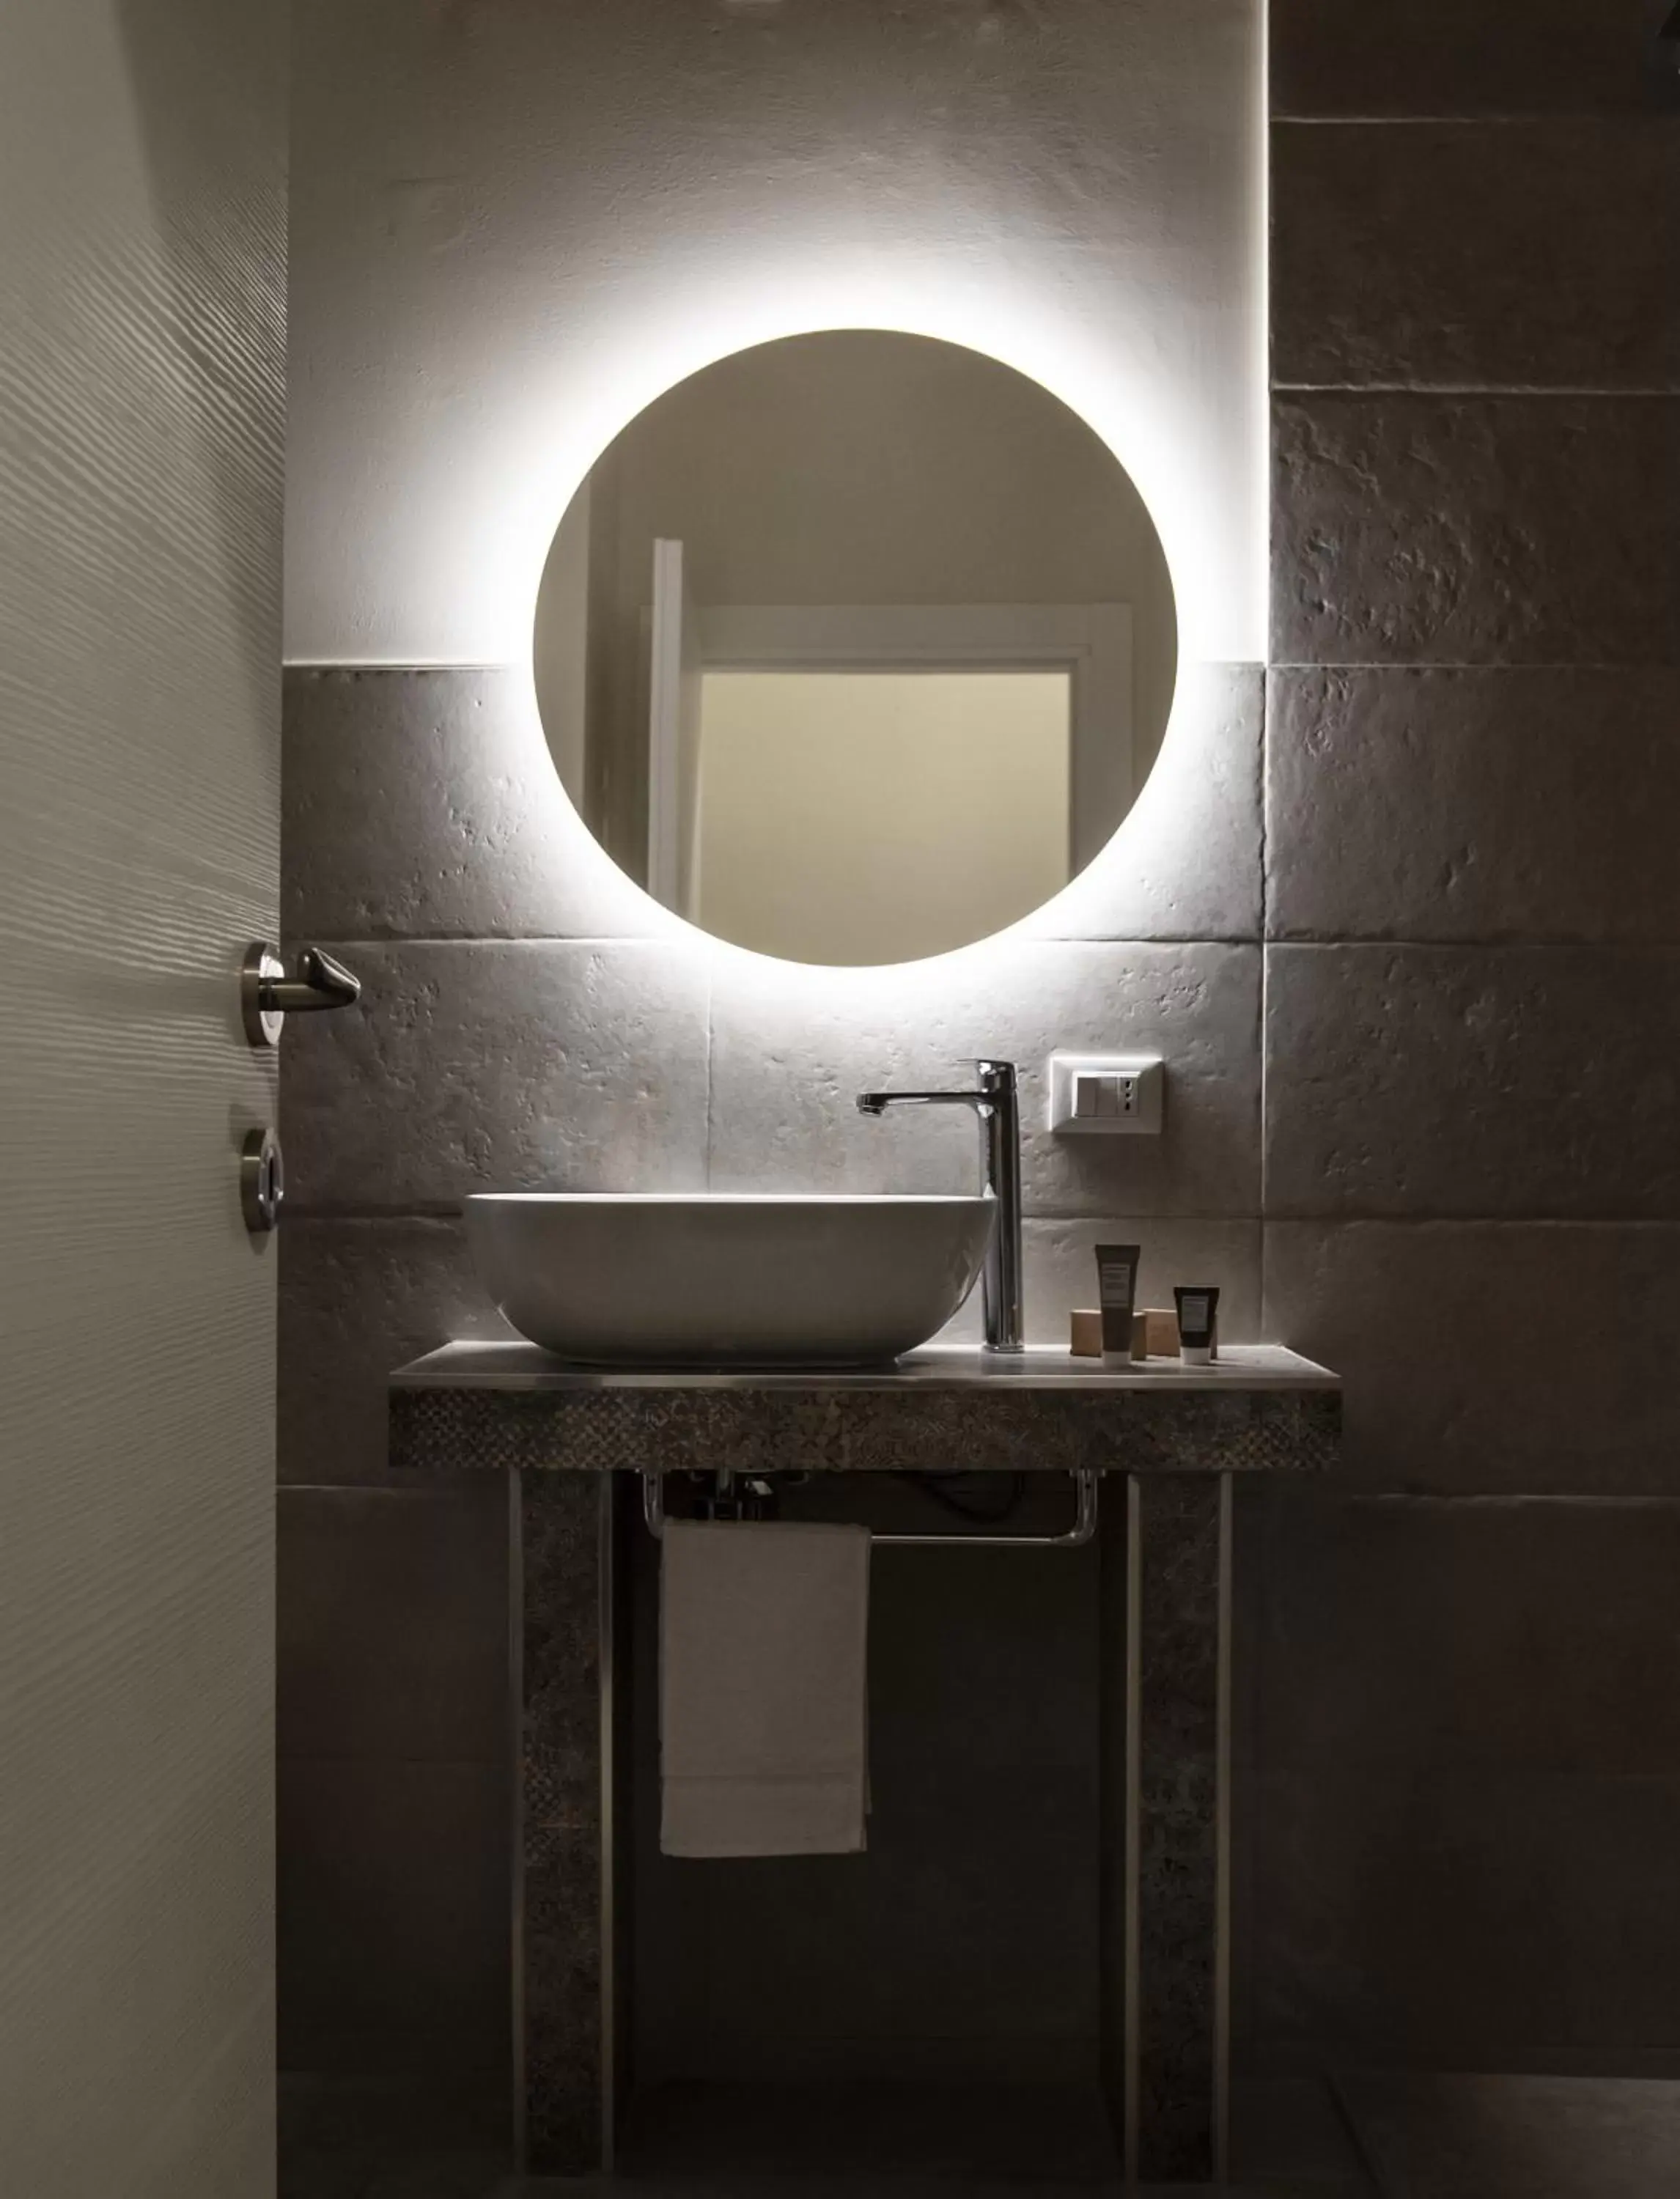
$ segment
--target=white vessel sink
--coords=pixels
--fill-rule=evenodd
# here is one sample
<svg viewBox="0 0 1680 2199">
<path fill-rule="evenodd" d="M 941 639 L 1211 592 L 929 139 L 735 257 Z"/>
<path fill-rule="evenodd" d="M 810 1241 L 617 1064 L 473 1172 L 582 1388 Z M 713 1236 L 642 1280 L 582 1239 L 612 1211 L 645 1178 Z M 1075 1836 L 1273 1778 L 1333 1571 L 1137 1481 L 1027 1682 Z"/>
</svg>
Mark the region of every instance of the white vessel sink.
<svg viewBox="0 0 1680 2199">
<path fill-rule="evenodd" d="M 932 1337 L 965 1300 L 980 1272 L 994 1222 L 995 1201 L 985 1197 L 842 1197 L 499 1193 L 471 1196 L 465 1205 L 470 1245 L 481 1280 L 505 1318 L 528 1339 L 570 1361 L 598 1365 L 869 1365 L 889 1361 Z"/>
</svg>

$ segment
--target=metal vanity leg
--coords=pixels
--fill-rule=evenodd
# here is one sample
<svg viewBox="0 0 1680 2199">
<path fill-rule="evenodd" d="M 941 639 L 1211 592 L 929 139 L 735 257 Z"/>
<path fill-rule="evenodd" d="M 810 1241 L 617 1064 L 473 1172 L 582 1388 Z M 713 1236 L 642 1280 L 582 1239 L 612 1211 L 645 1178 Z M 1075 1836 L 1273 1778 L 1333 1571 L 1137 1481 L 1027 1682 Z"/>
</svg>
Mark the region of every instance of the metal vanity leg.
<svg viewBox="0 0 1680 2199">
<path fill-rule="evenodd" d="M 510 1474 L 515 1744 L 514 2043 L 519 2167 L 534 2174 L 581 2174 L 610 2167 L 613 2117 L 613 1969 L 610 1799 L 613 1776 L 612 1661 L 613 1475 L 534 1469 Z"/>
<path fill-rule="evenodd" d="M 1231 1482 L 1228 1474 L 1129 1476 L 1123 1612 L 1125 1652 L 1124 1717 L 1109 1728 L 1123 1747 L 1123 1870 L 1114 1940 L 1119 1957 L 1124 2163 L 1129 2182 L 1201 2184 L 1226 2176 L 1228 2113 L 1228 1948 L 1230 1689 Z"/>
</svg>

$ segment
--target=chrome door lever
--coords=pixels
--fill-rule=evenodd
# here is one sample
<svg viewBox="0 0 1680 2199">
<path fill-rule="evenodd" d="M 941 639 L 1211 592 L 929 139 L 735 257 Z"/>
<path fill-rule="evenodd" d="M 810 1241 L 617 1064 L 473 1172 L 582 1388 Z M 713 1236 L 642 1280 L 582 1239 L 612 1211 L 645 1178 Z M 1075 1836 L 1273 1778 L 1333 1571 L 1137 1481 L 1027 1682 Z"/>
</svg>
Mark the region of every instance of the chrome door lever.
<svg viewBox="0 0 1680 2199">
<path fill-rule="evenodd" d="M 245 1032 L 252 1046 L 277 1047 L 286 1013 L 325 1011 L 353 1006 L 360 997 L 360 982 L 343 964 L 318 947 L 305 947 L 299 951 L 295 975 L 288 977 L 279 950 L 268 942 L 255 942 L 248 948 L 241 969 L 241 1007 Z"/>
</svg>

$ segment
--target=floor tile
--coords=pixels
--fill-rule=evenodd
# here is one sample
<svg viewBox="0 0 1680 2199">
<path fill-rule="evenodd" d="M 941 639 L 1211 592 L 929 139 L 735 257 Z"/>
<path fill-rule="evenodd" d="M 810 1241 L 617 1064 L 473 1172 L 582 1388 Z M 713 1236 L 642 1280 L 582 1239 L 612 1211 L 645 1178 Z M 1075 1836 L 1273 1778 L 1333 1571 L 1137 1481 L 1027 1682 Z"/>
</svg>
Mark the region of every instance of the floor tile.
<svg viewBox="0 0 1680 2199">
<path fill-rule="evenodd" d="M 1680 2189 L 1680 2082 L 1544 2076 L 1487 2076 L 1368 2072 L 1339 2079 L 1339 2090 L 1378 2180 L 1381 2199 L 1650 2199 Z"/>
</svg>

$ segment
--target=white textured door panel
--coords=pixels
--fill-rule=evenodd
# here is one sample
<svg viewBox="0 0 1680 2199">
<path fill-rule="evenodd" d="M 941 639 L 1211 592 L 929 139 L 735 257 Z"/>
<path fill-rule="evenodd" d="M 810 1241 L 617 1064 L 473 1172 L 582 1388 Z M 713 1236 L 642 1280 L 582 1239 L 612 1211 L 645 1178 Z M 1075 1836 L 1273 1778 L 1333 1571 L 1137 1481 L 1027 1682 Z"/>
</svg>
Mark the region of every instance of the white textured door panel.
<svg viewBox="0 0 1680 2199">
<path fill-rule="evenodd" d="M 236 1183 L 242 1133 L 274 1111 L 273 1069 L 242 1041 L 235 970 L 245 941 L 275 930 L 277 883 L 279 589 L 285 220 L 283 8 L 254 0 L 5 0 L 0 39 L 0 2192 L 22 2199 L 258 2199 L 273 2189 L 271 1689 L 273 1249 L 245 1235 Z"/>
</svg>

